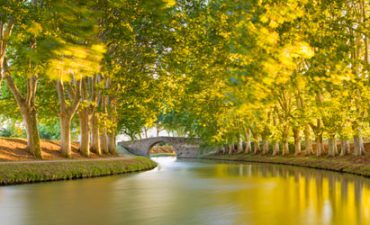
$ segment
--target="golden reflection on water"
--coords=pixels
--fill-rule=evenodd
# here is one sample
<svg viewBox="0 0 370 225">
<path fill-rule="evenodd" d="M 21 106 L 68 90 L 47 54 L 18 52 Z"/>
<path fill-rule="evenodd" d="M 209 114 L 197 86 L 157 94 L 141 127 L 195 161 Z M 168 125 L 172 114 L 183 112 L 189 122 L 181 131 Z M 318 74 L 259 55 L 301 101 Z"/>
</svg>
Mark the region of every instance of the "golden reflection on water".
<svg viewBox="0 0 370 225">
<path fill-rule="evenodd" d="M 215 170 L 215 174 L 219 179 L 223 179 L 237 176 L 242 177 L 246 183 L 260 183 L 259 187 L 248 190 L 239 190 L 233 194 L 233 201 L 238 201 L 242 211 L 247 212 L 251 210 L 261 212 L 250 215 L 240 214 L 240 216 L 235 224 L 244 224 L 247 218 L 251 224 L 321 224 L 325 225 L 330 224 L 349 224 L 370 225 L 370 188 L 369 179 L 360 177 L 329 172 L 298 168 L 294 167 L 255 164 L 253 165 L 239 165 L 238 168 L 229 166 L 228 164 L 217 164 Z M 229 194 L 225 195 L 220 195 L 220 198 L 230 198 Z M 284 218 L 284 221 L 275 221 L 274 218 Z"/>
</svg>

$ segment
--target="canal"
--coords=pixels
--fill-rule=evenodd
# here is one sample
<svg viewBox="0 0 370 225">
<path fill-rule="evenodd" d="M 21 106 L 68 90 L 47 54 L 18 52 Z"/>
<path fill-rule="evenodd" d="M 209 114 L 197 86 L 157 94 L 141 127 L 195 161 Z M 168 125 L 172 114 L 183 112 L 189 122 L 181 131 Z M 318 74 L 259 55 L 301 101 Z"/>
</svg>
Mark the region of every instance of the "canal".
<svg viewBox="0 0 370 225">
<path fill-rule="evenodd" d="M 140 173 L 82 180 L 7 186 L 0 187 L 0 225 L 148 225 L 300 225 L 370 225 L 370 179 L 356 176 L 296 167 L 264 164 L 243 163 L 245 164 L 205 161 L 186 161 L 178 160 L 174 157 L 158 157 L 153 159 L 160 163 L 156 169 Z"/>
</svg>

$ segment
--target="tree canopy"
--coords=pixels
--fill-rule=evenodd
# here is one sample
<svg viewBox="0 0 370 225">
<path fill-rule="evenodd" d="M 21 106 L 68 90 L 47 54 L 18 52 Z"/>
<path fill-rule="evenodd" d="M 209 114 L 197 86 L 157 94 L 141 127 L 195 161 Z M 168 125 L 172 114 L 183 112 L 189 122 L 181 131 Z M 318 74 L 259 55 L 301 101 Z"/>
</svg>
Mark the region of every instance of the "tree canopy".
<svg viewBox="0 0 370 225">
<path fill-rule="evenodd" d="M 365 0 L 262 0 L 242 1 L 220 0 L 157 0 L 153 1 L 137 0 L 56 1 L 46 0 L 21 1 L 17 0 L 0 1 L 0 60 L 1 82 L 1 93 L 0 100 L 2 121 L 23 121 L 30 150 L 35 156 L 40 157 L 39 132 L 46 134 L 48 130 L 57 135 L 42 135 L 42 137 L 61 138 L 62 152 L 70 156 L 71 128 L 78 128 L 81 139 L 80 151 L 88 157 L 91 151 L 98 153 L 115 153 L 116 134 L 123 133 L 135 139 L 144 129 L 157 126 L 191 137 L 199 137 L 210 146 L 223 146 L 224 151 L 249 151 L 259 152 L 267 153 L 272 145 L 273 154 L 288 154 L 291 149 L 297 154 L 303 153 L 320 155 L 325 151 L 323 143 L 327 140 L 329 145 L 327 155 L 339 154 L 336 143 L 337 139 L 341 140 L 340 154 L 350 153 L 349 141 L 354 140 L 354 154 L 361 155 L 364 149 L 363 142 L 369 135 L 369 120 L 370 80 L 369 67 L 370 4 Z"/>
</svg>

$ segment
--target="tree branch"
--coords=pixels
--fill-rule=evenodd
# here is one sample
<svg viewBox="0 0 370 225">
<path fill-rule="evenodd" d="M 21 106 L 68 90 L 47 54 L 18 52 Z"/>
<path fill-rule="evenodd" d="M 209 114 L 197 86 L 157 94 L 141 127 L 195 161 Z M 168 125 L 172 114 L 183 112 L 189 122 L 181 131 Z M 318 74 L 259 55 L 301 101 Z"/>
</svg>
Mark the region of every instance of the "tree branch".
<svg viewBox="0 0 370 225">
<path fill-rule="evenodd" d="M 58 97 L 58 98 L 60 105 L 60 113 L 65 112 L 66 105 L 64 95 L 64 86 L 62 81 L 61 80 L 57 80 L 59 81 L 56 81 L 56 86 Z"/>
<path fill-rule="evenodd" d="M 4 31 L 2 39 L 3 37 L 3 41 L 4 40 L 8 38 L 11 34 L 14 26 L 14 20 L 12 17 L 7 24 L 6 29 Z"/>
<path fill-rule="evenodd" d="M 27 95 L 28 101 L 27 103 L 29 107 L 34 106 L 35 102 L 37 87 L 37 78 L 36 76 L 32 76 L 29 78 L 30 82 L 29 81 L 30 85 L 29 90 L 30 90 L 29 95 L 28 97 Z"/>
<path fill-rule="evenodd" d="M 13 95 L 19 106 L 24 107 L 25 105 L 25 100 L 18 89 L 8 70 L 8 66 L 6 60 L 7 59 L 4 59 L 3 64 L 3 72 L 5 77 L 7 81 L 8 86 Z"/>
<path fill-rule="evenodd" d="M 80 79 L 78 82 L 77 80 L 76 89 L 75 96 L 71 105 L 69 109 L 70 115 L 71 115 L 76 112 L 77 109 L 80 103 L 81 91 L 81 87 L 82 83 Z"/>
</svg>

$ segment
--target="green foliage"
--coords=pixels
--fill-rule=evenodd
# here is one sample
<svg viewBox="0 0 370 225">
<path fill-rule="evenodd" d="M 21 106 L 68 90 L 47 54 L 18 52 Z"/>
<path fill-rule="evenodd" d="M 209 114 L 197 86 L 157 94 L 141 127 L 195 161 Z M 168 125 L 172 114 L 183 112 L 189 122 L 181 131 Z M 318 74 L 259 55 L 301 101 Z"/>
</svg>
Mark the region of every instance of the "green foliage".
<svg viewBox="0 0 370 225">
<path fill-rule="evenodd" d="M 19 122 L 15 120 L 2 118 L 2 122 L 3 126 L 0 130 L 0 136 L 5 137 L 19 137 L 23 138 L 26 137 L 25 131 L 24 129 Z"/>
<path fill-rule="evenodd" d="M 44 124 L 40 124 L 39 129 L 40 137 L 41 139 L 52 140 L 59 140 L 60 138 L 60 126 L 58 122 L 56 121 L 53 122 L 53 123 L 42 125 Z"/>
<path fill-rule="evenodd" d="M 369 72 L 368 47 L 364 44 L 368 39 L 369 28 L 363 19 L 368 17 L 369 5 L 359 1 L 332 1 L 309 0 L 305 1 L 254 1 L 243 4 L 239 2 L 228 1 L 221 3 L 217 1 L 208 1 L 201 4 L 188 5 L 179 1 L 179 29 L 176 47 L 171 53 L 171 60 L 174 65 L 171 73 L 178 73 L 185 77 L 181 84 L 180 91 L 185 90 L 174 110 L 162 115 L 160 121 L 172 128 L 186 130 L 188 134 L 194 134 L 212 143 L 236 143 L 240 135 L 244 136 L 247 129 L 251 129 L 255 140 L 261 137 L 270 141 L 283 141 L 290 140 L 293 128 L 301 131 L 308 126 L 327 137 L 333 134 L 345 139 L 350 138 L 358 128 L 365 137 L 369 125 L 368 108 L 368 76 Z M 322 125 L 318 128 L 315 121 L 320 121 Z M 353 24 L 359 27 L 353 29 Z M 363 9 L 364 13 L 358 13 Z"/>
<path fill-rule="evenodd" d="M 183 135 L 200 137 L 210 145 L 232 144 L 245 138 L 246 131 L 252 131 L 252 141 L 262 139 L 272 142 L 287 142 L 305 130 L 307 137 L 319 136 L 349 139 L 356 135 L 368 136 L 369 131 L 370 92 L 369 87 L 369 4 L 362 0 L 353 0 L 251 1 L 209 0 L 189 1 L 185 0 L 171 1 L 120 0 L 116 1 L 43 1 L 39 4 L 32 4 L 28 1 L 8 1 L 7 5 L 1 2 L 0 21 L 6 24 L 14 23 L 15 25 L 6 50 L 10 72 L 19 90 L 27 94 L 27 78 L 35 75 L 38 79 L 38 96 L 36 100 L 41 136 L 47 138 L 59 138 L 56 122 L 60 112 L 55 109 L 58 101 L 54 86 L 54 79 L 63 80 L 66 90 L 63 97 L 75 96 L 73 88 L 78 88 L 78 81 L 86 77 L 91 78 L 83 91 L 94 93 L 79 100 L 80 106 L 79 110 L 91 108 L 101 120 L 100 126 L 110 131 L 119 131 L 135 138 L 146 128 L 158 126 Z M 1 90 L 0 106 L 4 117 L 20 121 L 19 111 L 7 88 L 3 86 Z M 66 105 L 72 105 L 72 98 L 67 98 Z"/>
</svg>

